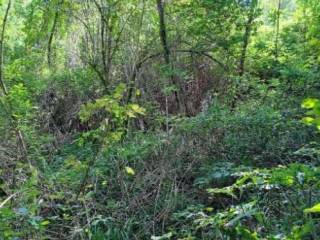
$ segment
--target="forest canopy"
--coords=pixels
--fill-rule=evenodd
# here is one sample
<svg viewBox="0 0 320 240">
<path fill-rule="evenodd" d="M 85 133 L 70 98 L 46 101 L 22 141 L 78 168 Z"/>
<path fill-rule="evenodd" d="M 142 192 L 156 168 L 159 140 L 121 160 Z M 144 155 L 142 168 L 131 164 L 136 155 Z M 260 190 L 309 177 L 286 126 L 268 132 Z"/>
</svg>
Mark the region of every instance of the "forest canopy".
<svg viewBox="0 0 320 240">
<path fill-rule="evenodd" d="M 243 240 L 316 240 L 320 238 L 320 0 L 0 0 L 0 240 L 68 240 L 142 240 Z"/>
</svg>

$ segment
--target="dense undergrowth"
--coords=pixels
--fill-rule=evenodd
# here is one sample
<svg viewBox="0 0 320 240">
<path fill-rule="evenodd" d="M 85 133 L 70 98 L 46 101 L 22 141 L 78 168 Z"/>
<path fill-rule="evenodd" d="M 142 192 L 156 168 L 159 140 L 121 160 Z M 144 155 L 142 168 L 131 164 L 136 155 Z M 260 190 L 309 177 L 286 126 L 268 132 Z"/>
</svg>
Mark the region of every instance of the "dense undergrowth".
<svg viewBox="0 0 320 240">
<path fill-rule="evenodd" d="M 251 240 L 320 240 L 320 83 L 320 57 L 320 4 L 318 0 L 232 0 L 224 1 L 202 0 L 149 1 L 141 0 L 95 0 L 91 1 L 57 0 L 48 1 L 32 0 L 0 0 L 0 240 Z"/>
<path fill-rule="evenodd" d="M 22 208 L 12 216 L 9 212 L 7 221 L 14 221 L 21 226 L 32 224 L 35 231 L 43 228 L 43 233 L 57 233 L 56 237 L 63 238 L 65 232 L 91 239 L 148 239 L 152 236 L 156 239 L 301 239 L 316 238 L 319 234 L 317 216 L 304 211 L 317 203 L 320 195 L 319 188 L 319 134 L 312 128 L 302 123 L 303 112 L 297 104 L 281 109 L 266 104 L 250 103 L 250 107 L 246 104 L 232 111 L 227 107 L 220 104 L 214 104 L 208 111 L 193 118 L 173 120 L 173 128 L 170 136 L 161 131 L 141 132 L 131 133 L 130 137 L 96 153 L 93 144 L 79 144 L 79 140 L 66 145 L 52 156 L 52 160 L 43 167 L 43 181 L 40 186 L 34 187 L 34 194 L 41 190 L 43 195 L 38 203 L 34 203 L 36 208 L 35 212 Z M 89 175 L 84 186 L 83 180 L 91 163 Z M 96 159 L 93 164 L 89 159 L 96 154 Z M 36 212 L 41 215 L 41 219 L 37 219 Z"/>
<path fill-rule="evenodd" d="M 58 150 L 51 152 L 49 161 L 44 160 L 40 166 L 41 173 L 35 169 L 23 170 L 28 177 L 28 181 L 16 179 L 24 183 L 19 188 L 20 203 L 14 210 L 8 205 L 1 209 L 1 230 L 6 238 L 24 236 L 37 236 L 41 239 L 47 235 L 56 238 L 64 239 L 67 235 L 82 239 L 248 239 L 317 239 L 319 235 L 319 209 L 311 210 L 319 202 L 320 192 L 319 145 L 320 137 L 317 131 L 311 126 L 314 112 L 309 113 L 310 117 L 302 121 L 306 113 L 301 107 L 301 100 L 286 101 L 270 96 L 261 101 L 252 97 L 233 109 L 217 100 L 206 111 L 191 118 L 170 118 L 170 133 L 159 129 L 131 132 L 123 139 L 117 137 L 122 130 L 107 133 L 108 139 L 116 137 L 114 141 L 102 144 L 97 141 L 104 133 L 96 130 L 86 132 L 63 144 Z M 116 104 L 108 110 L 125 111 L 121 114 L 135 114 L 132 109 L 140 113 L 144 112 L 135 105 L 122 108 L 112 101 L 122 92 L 121 87 L 112 96 L 103 100 Z M 100 105 L 88 105 L 82 110 L 84 119 L 96 107 L 100 107 L 106 103 L 97 101 Z M 303 106 L 310 109 L 315 108 L 317 100 L 309 99 Z M 27 165 L 19 166 L 26 169 Z"/>
</svg>

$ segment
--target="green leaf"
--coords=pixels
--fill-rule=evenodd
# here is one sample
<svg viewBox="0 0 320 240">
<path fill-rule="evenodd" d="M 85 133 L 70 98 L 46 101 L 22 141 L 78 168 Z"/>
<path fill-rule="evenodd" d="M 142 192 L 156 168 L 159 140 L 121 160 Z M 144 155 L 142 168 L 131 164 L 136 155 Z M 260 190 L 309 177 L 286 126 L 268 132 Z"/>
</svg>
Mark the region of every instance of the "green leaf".
<svg viewBox="0 0 320 240">
<path fill-rule="evenodd" d="M 308 125 L 310 125 L 314 122 L 314 118 L 310 117 L 304 117 L 302 120 L 302 122 Z"/>
<path fill-rule="evenodd" d="M 233 189 L 231 185 L 230 187 L 220 188 L 222 189 L 218 188 L 211 188 L 207 189 L 207 192 L 210 194 L 224 194 L 232 197 L 233 198 L 237 199 L 237 197 L 233 192 L 234 189 Z"/>
<path fill-rule="evenodd" d="M 314 206 L 310 208 L 304 209 L 304 213 L 320 213 L 320 203 L 319 203 Z"/>
<path fill-rule="evenodd" d="M 121 100 L 126 89 L 126 85 L 122 83 L 120 83 L 116 88 L 114 91 L 113 96 L 115 99 L 120 100 Z"/>
<path fill-rule="evenodd" d="M 132 176 L 135 175 L 135 171 L 130 167 L 126 166 L 128 167 L 125 167 L 125 170 L 127 174 Z"/>
<path fill-rule="evenodd" d="M 50 224 L 50 221 L 46 220 L 41 222 L 41 226 L 46 226 Z"/>
<path fill-rule="evenodd" d="M 307 98 L 309 99 L 305 99 L 302 104 L 302 108 L 311 109 L 315 107 L 319 101 L 318 99 L 312 98 Z"/>
<path fill-rule="evenodd" d="M 246 228 L 240 226 L 239 225 L 236 229 L 239 234 L 240 234 L 243 239 L 250 240 L 257 240 L 259 239 L 256 232 L 252 232 Z"/>
</svg>

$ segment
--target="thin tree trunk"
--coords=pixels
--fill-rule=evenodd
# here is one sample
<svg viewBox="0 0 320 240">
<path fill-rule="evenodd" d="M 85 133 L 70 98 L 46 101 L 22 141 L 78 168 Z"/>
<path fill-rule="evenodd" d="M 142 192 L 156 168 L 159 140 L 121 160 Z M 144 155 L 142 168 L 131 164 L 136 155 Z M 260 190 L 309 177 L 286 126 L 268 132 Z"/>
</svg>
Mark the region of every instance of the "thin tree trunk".
<svg viewBox="0 0 320 240">
<path fill-rule="evenodd" d="M 107 47 L 106 51 L 107 55 L 107 59 L 106 72 L 105 71 L 106 77 L 106 84 L 108 84 L 110 80 L 111 68 L 112 68 L 113 52 L 112 47 L 113 49 L 113 38 L 112 40 L 113 34 L 113 29 L 112 25 L 108 25 L 110 26 L 107 26 L 108 31 L 107 42 Z M 116 51 L 115 49 L 114 51 Z M 116 49 L 116 46 L 115 47 Z"/>
<path fill-rule="evenodd" d="M 275 58 L 276 62 L 278 60 L 279 52 L 279 35 L 280 25 L 281 9 L 281 5 L 282 1 L 280 0 L 278 2 L 277 14 L 276 25 L 276 31 L 275 48 Z"/>
<path fill-rule="evenodd" d="M 257 1 L 253 0 L 251 2 L 249 14 L 247 22 L 245 26 L 245 30 L 243 38 L 243 44 L 242 48 L 241 53 L 239 64 L 238 71 L 239 76 L 243 76 L 245 72 L 245 66 L 247 54 L 247 51 L 251 35 L 252 30 L 252 26 L 255 19 L 254 12 L 256 4 L 256 2 Z M 236 92 L 234 97 L 231 103 L 231 108 L 234 109 L 235 109 L 237 101 L 241 97 L 239 93 L 236 88 Z"/>
<path fill-rule="evenodd" d="M 0 83 L 4 94 L 7 95 L 8 93 L 5 82 L 4 81 L 4 71 L 3 67 L 4 63 L 4 44 L 5 32 L 8 18 L 11 7 L 11 0 L 9 0 L 7 6 L 5 14 L 2 25 L 1 33 L 0 38 Z"/>
<path fill-rule="evenodd" d="M 252 1 L 248 18 L 245 28 L 245 32 L 243 38 L 243 44 L 240 59 L 239 65 L 239 69 L 238 71 L 240 76 L 244 76 L 243 75 L 245 72 L 245 66 L 247 51 L 248 46 L 251 35 L 252 29 L 252 25 L 255 18 L 254 15 L 255 1 Z"/>
<path fill-rule="evenodd" d="M 135 85 L 137 75 L 141 67 L 141 65 L 138 61 L 138 63 L 135 62 L 132 69 L 132 73 L 128 84 L 128 93 L 126 101 L 126 103 L 130 103 L 132 98 L 133 92 Z M 138 35 L 137 42 L 137 46 L 140 46 L 140 40 L 141 32 L 143 25 L 143 21 L 145 13 L 145 1 L 147 0 L 143 0 L 143 6 L 142 11 L 139 22 L 139 27 L 137 37 Z"/>
<path fill-rule="evenodd" d="M 164 7 L 164 0 L 157 0 L 157 6 L 159 18 L 159 34 L 163 49 L 163 54 L 166 65 L 169 67 L 170 71 L 173 70 L 173 66 L 170 59 L 170 49 L 168 45 L 167 37 L 167 33 L 165 20 Z M 177 91 L 175 89 L 174 93 L 175 99 L 178 109 L 179 113 L 181 110 L 181 103 L 179 95 Z M 176 81 L 174 76 L 170 73 L 171 83 L 177 87 L 179 87 L 177 81 Z"/>
<path fill-rule="evenodd" d="M 159 30 L 160 38 L 164 52 L 164 58 L 165 62 L 169 67 L 170 63 L 170 50 L 168 46 L 167 39 L 167 34 L 165 21 L 164 12 L 164 5 L 163 0 L 157 0 L 157 5 L 159 17 Z"/>
<path fill-rule="evenodd" d="M 49 38 L 48 43 L 47 55 L 47 59 L 49 67 L 51 67 L 52 63 L 51 54 L 52 56 L 52 44 L 54 35 L 56 31 L 57 26 L 59 18 L 59 13 L 60 7 L 64 2 L 64 0 L 60 0 L 62 1 L 56 6 L 58 8 L 55 11 L 55 13 L 53 25 L 51 29 Z"/>
<path fill-rule="evenodd" d="M 114 53 L 117 49 L 117 41 L 121 39 L 119 34 L 119 38 L 116 42 L 116 44 L 112 44 L 114 43 L 113 38 L 113 29 L 111 15 L 109 7 L 106 12 L 103 7 L 101 2 L 100 5 L 97 0 L 94 0 L 94 3 L 99 12 L 100 16 L 101 32 L 101 59 L 103 67 L 103 84 L 105 88 L 105 89 L 108 93 L 108 88 L 110 80 L 110 76 L 112 65 L 113 55 Z"/>
<path fill-rule="evenodd" d="M 107 65 L 107 61 L 105 41 L 106 29 L 105 22 L 103 20 L 103 16 L 101 16 L 101 20 L 100 24 L 101 24 L 100 28 L 101 34 L 101 57 L 103 68 L 104 75 L 103 78 L 103 83 L 105 88 L 107 88 L 108 82 L 107 84 L 108 79 L 107 75 L 108 75 Z"/>
</svg>

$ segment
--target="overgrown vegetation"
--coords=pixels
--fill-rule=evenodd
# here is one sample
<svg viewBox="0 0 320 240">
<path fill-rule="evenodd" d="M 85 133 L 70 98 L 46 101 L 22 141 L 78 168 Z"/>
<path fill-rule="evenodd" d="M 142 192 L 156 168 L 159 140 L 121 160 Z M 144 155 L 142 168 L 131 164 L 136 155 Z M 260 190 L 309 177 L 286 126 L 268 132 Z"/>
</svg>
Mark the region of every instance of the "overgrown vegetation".
<svg viewBox="0 0 320 240">
<path fill-rule="evenodd" d="M 186 240 L 251 240 L 315 240 L 320 239 L 320 67 L 320 2 L 316 0 L 125 0 L 0 0 L 0 239 L 9 240 L 65 239 L 114 240 L 144 239 L 157 240 L 173 239 Z"/>
</svg>

